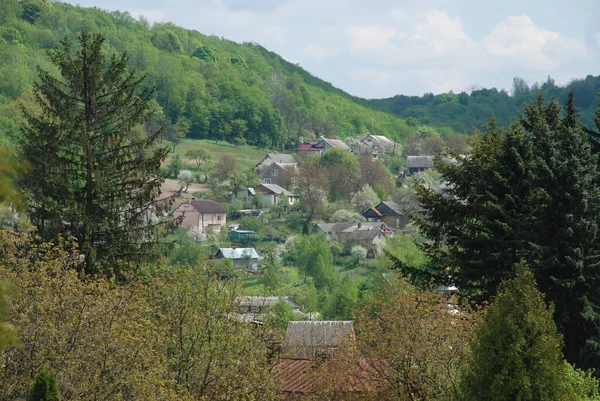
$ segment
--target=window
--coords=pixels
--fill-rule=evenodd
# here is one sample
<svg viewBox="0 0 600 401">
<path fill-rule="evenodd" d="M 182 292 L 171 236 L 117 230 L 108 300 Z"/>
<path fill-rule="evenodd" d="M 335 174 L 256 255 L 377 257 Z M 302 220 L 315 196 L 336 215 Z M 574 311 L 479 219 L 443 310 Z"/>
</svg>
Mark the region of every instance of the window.
<svg viewBox="0 0 600 401">
<path fill-rule="evenodd" d="M 266 184 L 271 184 L 271 179 L 269 178 L 265 178 L 264 180 L 263 178 L 263 183 Z"/>
<path fill-rule="evenodd" d="M 277 168 L 273 168 L 272 171 L 272 175 L 274 176 L 278 175 L 279 170 Z"/>
<path fill-rule="evenodd" d="M 203 215 L 203 221 L 208 221 L 208 216 L 207 215 Z"/>
<path fill-rule="evenodd" d="M 222 221 L 222 215 L 217 215 L 217 221 Z"/>
</svg>

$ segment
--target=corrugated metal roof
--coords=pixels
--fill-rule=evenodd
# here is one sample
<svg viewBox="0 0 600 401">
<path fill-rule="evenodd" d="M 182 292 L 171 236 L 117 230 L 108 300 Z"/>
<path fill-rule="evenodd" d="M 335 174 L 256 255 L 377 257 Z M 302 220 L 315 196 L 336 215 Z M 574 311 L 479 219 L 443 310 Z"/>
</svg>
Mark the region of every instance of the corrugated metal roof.
<svg viewBox="0 0 600 401">
<path fill-rule="evenodd" d="M 257 191 L 261 192 L 260 189 L 261 187 L 265 188 L 272 193 L 276 194 L 278 195 L 283 193 L 284 194 L 288 196 L 296 196 L 296 195 L 278 185 L 274 184 L 267 184 L 263 183 L 254 188 L 255 192 Z"/>
</svg>

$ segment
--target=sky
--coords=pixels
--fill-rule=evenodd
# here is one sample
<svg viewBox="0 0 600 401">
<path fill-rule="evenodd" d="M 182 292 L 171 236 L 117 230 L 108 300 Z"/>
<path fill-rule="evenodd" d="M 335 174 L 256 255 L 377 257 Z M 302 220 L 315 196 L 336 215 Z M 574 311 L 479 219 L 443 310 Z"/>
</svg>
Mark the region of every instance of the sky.
<svg viewBox="0 0 600 401">
<path fill-rule="evenodd" d="M 382 98 L 397 95 L 422 95 L 428 92 L 436 93 L 469 91 L 478 87 L 511 89 L 513 77 L 522 77 L 531 84 L 551 77 L 561 86 L 576 78 L 600 74 L 600 0 L 380 0 L 82 0 L 78 0 L 78 5 L 111 10 L 129 11 L 135 18 L 142 15 L 151 22 L 170 22 L 208 35 L 212 34 L 239 42 L 256 42 L 301 66 L 314 75 L 353 95 L 368 98 Z"/>
</svg>

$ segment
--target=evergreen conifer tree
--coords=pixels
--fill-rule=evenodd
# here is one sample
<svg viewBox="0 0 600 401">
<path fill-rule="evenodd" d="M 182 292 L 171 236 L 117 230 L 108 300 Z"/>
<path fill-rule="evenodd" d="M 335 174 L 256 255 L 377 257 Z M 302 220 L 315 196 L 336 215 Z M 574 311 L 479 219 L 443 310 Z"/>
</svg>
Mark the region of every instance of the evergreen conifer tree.
<svg viewBox="0 0 600 401">
<path fill-rule="evenodd" d="M 31 163 L 32 170 L 23 181 L 29 203 L 29 213 L 43 240 L 54 240 L 58 234 L 74 235 L 85 258 L 84 268 L 87 273 L 107 273 L 110 265 L 111 272 L 131 262 L 135 263 L 153 256 L 151 251 L 156 239 L 156 230 L 152 223 L 151 207 L 160 192 L 162 178 L 156 174 L 169 149 L 157 146 L 161 135 L 159 131 L 146 132 L 140 127 L 154 113 L 150 104 L 152 90 L 143 87 L 143 79 L 127 71 L 127 55 L 113 55 L 108 60 L 103 49 L 104 38 L 102 34 L 81 32 L 75 44 L 65 39 L 58 48 L 49 52 L 50 61 L 58 68 L 61 77 L 56 77 L 50 72 L 39 69 L 39 79 L 33 89 L 39 110 L 24 110 L 27 121 L 20 144 L 21 156 Z"/>
<path fill-rule="evenodd" d="M 526 105 L 523 116 L 504 133 L 491 123 L 485 135 L 479 133 L 474 139 L 471 154 L 459 163 L 439 162 L 438 168 L 447 184 L 447 190 L 437 193 L 423 187 L 418 188 L 417 196 L 422 207 L 422 214 L 414 220 L 430 240 L 425 247 L 431 260 L 430 275 L 453 282 L 476 302 L 491 299 L 502 280 L 513 277 L 513 265 L 522 259 L 529 264 L 541 290 L 556 307 L 555 317 L 558 328 L 564 334 L 566 359 L 580 368 L 598 369 L 600 365 L 600 297 L 597 290 L 600 284 L 598 231 L 600 227 L 600 175 L 597 156 L 591 149 L 589 138 L 579 123 L 572 95 L 565 109 L 565 116 L 561 117 L 561 108 L 554 99 L 547 104 L 540 95 L 536 103 Z"/>
<path fill-rule="evenodd" d="M 526 401 L 572 401 L 577 399 L 569 382 L 561 349 L 562 341 L 552 317 L 552 308 L 546 307 L 543 296 L 538 290 L 532 273 L 520 264 L 516 277 L 505 282 L 499 291 L 498 295 L 486 313 L 483 322 L 477 330 L 471 345 L 472 358 L 463 376 L 461 384 L 462 401 L 511 401 L 515 400 Z"/>
<path fill-rule="evenodd" d="M 45 368 L 37 374 L 34 380 L 33 384 L 27 397 L 27 401 L 60 401 L 60 397 L 56 380 L 54 374 L 51 370 Z"/>
</svg>

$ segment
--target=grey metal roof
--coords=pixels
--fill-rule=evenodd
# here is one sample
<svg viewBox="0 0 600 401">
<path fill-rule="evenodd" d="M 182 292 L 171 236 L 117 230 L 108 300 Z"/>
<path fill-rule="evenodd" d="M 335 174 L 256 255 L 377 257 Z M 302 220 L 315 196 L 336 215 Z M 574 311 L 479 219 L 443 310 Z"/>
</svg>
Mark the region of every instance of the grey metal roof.
<svg viewBox="0 0 600 401">
<path fill-rule="evenodd" d="M 301 305 L 288 296 L 240 296 L 238 298 L 240 307 L 253 307 L 264 308 L 271 307 L 282 301 L 289 303 L 295 309 L 300 309 Z"/>
<path fill-rule="evenodd" d="M 407 156 L 407 167 L 410 168 L 431 168 L 434 166 L 433 161 L 433 157 L 431 156 Z"/>
<path fill-rule="evenodd" d="M 297 358 L 306 358 L 314 357 L 319 351 L 323 351 L 335 349 L 340 344 L 353 338 L 353 321 L 290 321 L 287 328 L 285 342 L 285 353 Z"/>
<path fill-rule="evenodd" d="M 224 258 L 233 259 L 243 259 L 247 256 L 250 256 L 251 259 L 259 259 L 259 255 L 254 248 L 219 248 L 219 252 L 217 254 L 221 253 Z"/>
<path fill-rule="evenodd" d="M 389 229 L 389 228 L 385 223 L 379 222 L 346 222 L 342 223 L 320 223 L 315 225 L 326 233 L 340 233 L 344 232 L 347 233 L 359 231 L 380 231 L 381 227 Z"/>
<path fill-rule="evenodd" d="M 295 155 L 290 154 L 278 153 L 268 153 L 256 166 L 259 171 L 261 171 L 265 168 L 269 166 L 273 163 L 296 163 Z"/>
<path fill-rule="evenodd" d="M 392 201 L 383 201 L 379 203 L 382 204 L 386 206 L 392 210 L 399 215 L 403 215 L 404 213 L 402 208 L 396 203 Z M 377 208 L 379 205 L 376 206 L 376 207 Z"/>
<path fill-rule="evenodd" d="M 298 196 L 294 194 L 278 185 L 274 184 L 265 184 L 263 183 L 254 188 L 254 189 L 256 193 L 256 188 L 263 187 L 269 190 L 270 192 L 278 195 L 283 193 L 284 194 L 288 196 Z"/>
<path fill-rule="evenodd" d="M 344 142 L 342 140 L 334 139 L 323 138 L 319 138 L 319 139 L 315 145 L 319 145 L 317 144 L 322 141 L 328 143 L 330 146 L 343 149 L 346 150 L 350 150 L 349 146 Z"/>
</svg>

